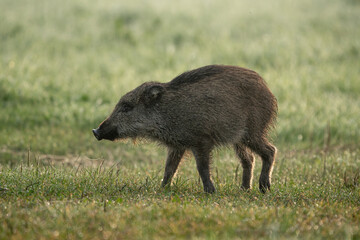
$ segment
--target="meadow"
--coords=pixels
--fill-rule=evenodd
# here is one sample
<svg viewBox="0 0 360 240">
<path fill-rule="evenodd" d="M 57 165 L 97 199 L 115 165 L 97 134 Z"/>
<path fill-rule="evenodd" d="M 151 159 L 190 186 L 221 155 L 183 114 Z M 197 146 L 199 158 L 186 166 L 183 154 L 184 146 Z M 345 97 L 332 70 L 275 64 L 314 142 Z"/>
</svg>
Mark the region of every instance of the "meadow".
<svg viewBox="0 0 360 240">
<path fill-rule="evenodd" d="M 0 239 L 267 239 L 360 239 L 360 27 L 360 0 L 281 1 L 264 2 L 245 0 L 163 1 L 56 0 L 50 1 L 0 0 Z M 203 193 L 193 157 L 190 153 L 185 157 L 171 186 L 164 189 L 160 187 L 166 154 L 165 148 L 149 141 L 131 142 L 97 142 L 91 132 L 112 110 L 120 96 L 146 81 L 167 82 L 182 72 L 208 64 L 224 64 L 241 66 L 254 70 L 264 77 L 278 101 L 279 109 L 277 123 L 271 137 L 279 150 L 273 174 L 271 191 L 265 194 L 260 193 L 257 182 L 260 174 L 261 160 L 257 157 L 252 191 L 240 190 L 242 169 L 231 148 L 219 148 L 213 153 L 212 176 L 217 192 L 211 195 Z"/>
</svg>

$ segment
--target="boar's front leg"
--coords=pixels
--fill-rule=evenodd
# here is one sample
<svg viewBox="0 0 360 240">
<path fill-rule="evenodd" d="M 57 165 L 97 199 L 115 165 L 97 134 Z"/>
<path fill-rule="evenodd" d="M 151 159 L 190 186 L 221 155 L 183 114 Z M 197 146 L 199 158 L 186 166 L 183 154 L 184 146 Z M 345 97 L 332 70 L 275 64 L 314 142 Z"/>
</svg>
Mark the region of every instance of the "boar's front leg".
<svg viewBox="0 0 360 240">
<path fill-rule="evenodd" d="M 210 156 L 211 148 L 201 147 L 196 147 L 198 148 L 193 148 L 192 151 L 195 157 L 198 171 L 203 183 L 204 191 L 208 193 L 212 193 L 215 192 L 215 188 L 210 178 Z"/>
<path fill-rule="evenodd" d="M 168 150 L 168 154 L 165 169 L 164 176 L 162 182 L 162 187 L 166 186 L 166 185 L 171 183 L 172 177 L 173 177 L 184 154 L 185 150 L 183 149 L 169 148 Z"/>
</svg>

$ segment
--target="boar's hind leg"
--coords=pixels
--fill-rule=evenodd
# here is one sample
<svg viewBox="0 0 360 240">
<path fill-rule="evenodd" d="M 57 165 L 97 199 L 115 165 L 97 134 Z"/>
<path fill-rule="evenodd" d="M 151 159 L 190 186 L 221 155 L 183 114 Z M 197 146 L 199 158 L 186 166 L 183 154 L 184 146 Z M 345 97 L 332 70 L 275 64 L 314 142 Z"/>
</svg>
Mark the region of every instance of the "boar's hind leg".
<svg viewBox="0 0 360 240">
<path fill-rule="evenodd" d="M 199 148 L 193 148 L 192 151 L 195 157 L 198 171 L 203 183 L 204 191 L 208 193 L 212 193 L 215 192 L 215 188 L 210 178 L 210 156 L 211 148 L 205 148 L 201 147 Z"/>
<path fill-rule="evenodd" d="M 185 150 L 181 149 L 179 149 L 169 148 L 168 153 L 168 155 L 166 163 L 164 177 L 162 181 L 162 187 L 166 186 L 167 184 L 171 183 L 171 180 L 175 173 L 181 160 Z"/>
<path fill-rule="evenodd" d="M 241 161 L 241 164 L 243 168 L 242 184 L 242 188 L 245 190 L 251 188 L 253 172 L 254 162 L 254 157 L 252 153 L 243 144 L 239 143 L 240 144 L 234 144 L 235 151 L 237 155 Z"/>
<path fill-rule="evenodd" d="M 260 156 L 262 160 L 262 168 L 259 181 L 259 189 L 264 193 L 268 190 L 270 190 L 271 178 L 271 174 L 273 166 L 275 160 L 276 150 L 277 152 L 276 147 L 271 144 L 265 139 L 260 139 L 262 140 L 256 141 L 252 140 L 248 145 L 250 148 L 252 150 Z"/>
</svg>

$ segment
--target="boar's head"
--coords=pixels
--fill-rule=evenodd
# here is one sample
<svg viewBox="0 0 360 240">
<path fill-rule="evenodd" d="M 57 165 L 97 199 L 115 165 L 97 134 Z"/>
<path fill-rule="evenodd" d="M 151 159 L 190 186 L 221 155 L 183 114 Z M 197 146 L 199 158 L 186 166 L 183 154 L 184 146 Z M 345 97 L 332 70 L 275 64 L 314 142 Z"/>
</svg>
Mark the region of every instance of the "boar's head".
<svg viewBox="0 0 360 240">
<path fill-rule="evenodd" d="M 161 121 L 158 110 L 158 104 L 165 90 L 161 83 L 151 82 L 147 82 L 126 94 L 120 99 L 112 113 L 101 123 L 97 129 L 92 129 L 93 133 L 97 140 L 101 140 L 104 139 L 112 141 L 117 139 L 128 138 L 145 137 L 151 134 L 156 129 L 156 125 Z"/>
</svg>

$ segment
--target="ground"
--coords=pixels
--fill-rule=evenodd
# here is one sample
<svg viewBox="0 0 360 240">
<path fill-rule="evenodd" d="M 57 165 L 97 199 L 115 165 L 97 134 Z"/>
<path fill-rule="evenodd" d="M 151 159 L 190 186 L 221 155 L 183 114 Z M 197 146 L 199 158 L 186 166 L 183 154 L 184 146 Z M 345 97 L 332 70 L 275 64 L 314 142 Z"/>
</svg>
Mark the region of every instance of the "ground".
<svg viewBox="0 0 360 240">
<path fill-rule="evenodd" d="M 269 3 L 249 1 L 192 1 L 170 2 L 161 0 L 132 2 L 69 0 L 39 1 L 35 2 L 3 0 L 0 4 L 0 217 L 0 239 L 168 239 L 287 238 L 323 238 L 360 239 L 360 120 L 360 67 L 360 31 L 358 27 L 360 4 L 358 0 L 330 1 L 291 1 L 279 0 Z M 278 100 L 279 108 L 278 121 L 270 136 L 278 149 L 270 193 L 263 194 L 257 189 L 261 163 L 257 156 L 252 191 L 240 190 L 242 169 L 231 148 L 219 148 L 213 153 L 212 176 L 217 192 L 211 195 L 203 193 L 193 157 L 190 153 L 185 157 L 171 186 L 162 190 L 160 186 L 167 150 L 157 144 L 146 141 L 132 142 L 97 142 L 91 132 L 112 110 L 121 95 L 146 81 L 167 82 L 180 73 L 206 64 L 228 64 L 250 68 L 262 75 Z"/>
</svg>

